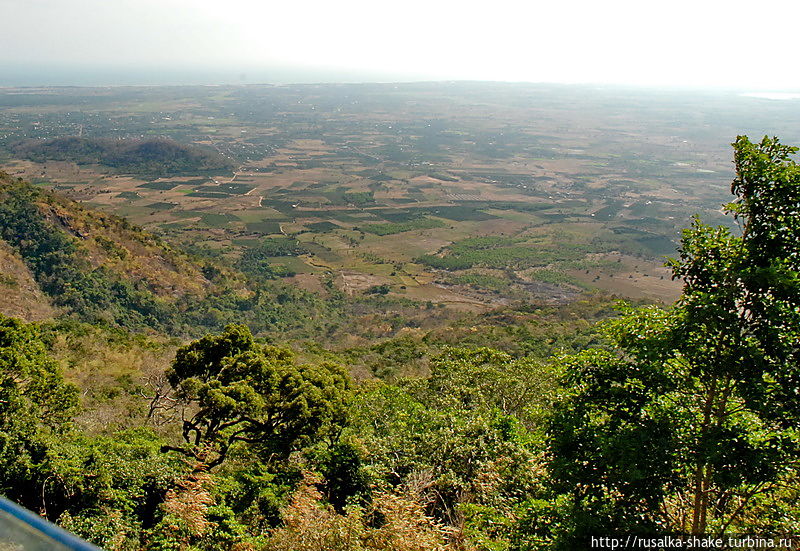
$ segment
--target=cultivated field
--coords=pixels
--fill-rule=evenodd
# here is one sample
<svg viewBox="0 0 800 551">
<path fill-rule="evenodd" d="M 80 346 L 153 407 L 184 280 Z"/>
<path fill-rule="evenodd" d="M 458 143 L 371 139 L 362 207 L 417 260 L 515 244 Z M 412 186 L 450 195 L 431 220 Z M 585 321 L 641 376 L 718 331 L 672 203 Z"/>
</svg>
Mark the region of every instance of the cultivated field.
<svg viewBox="0 0 800 551">
<path fill-rule="evenodd" d="M 201 255 L 219 256 L 236 263 L 248 249 L 260 251 L 276 274 L 308 290 L 324 293 L 327 281 L 346 294 L 388 294 L 472 311 L 518 301 L 564 301 L 598 289 L 628 298 L 673 301 L 680 289 L 662 266 L 664 255 L 674 254 L 679 233 L 695 213 L 711 223 L 723 221 L 720 205 L 727 200 L 732 167 L 728 143 L 739 133 L 781 135 L 787 144 L 800 141 L 797 111 L 791 102 L 774 102 L 732 94 L 704 95 L 554 86 L 444 83 L 440 84 L 61 89 L 0 89 L 0 168 L 125 217 Z M 104 166 L 58 161 L 35 162 L 14 157 L 10 148 L 17 141 L 73 135 L 124 138 L 163 137 L 216 150 L 235 162 L 235 171 L 166 177 L 159 174 L 119 174 Z"/>
</svg>

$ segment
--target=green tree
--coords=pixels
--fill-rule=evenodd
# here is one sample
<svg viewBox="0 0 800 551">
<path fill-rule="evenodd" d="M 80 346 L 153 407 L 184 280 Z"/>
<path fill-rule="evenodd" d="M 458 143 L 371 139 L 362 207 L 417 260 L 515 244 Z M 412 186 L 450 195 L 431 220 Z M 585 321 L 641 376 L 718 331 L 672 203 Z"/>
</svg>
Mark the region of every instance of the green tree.
<svg viewBox="0 0 800 551">
<path fill-rule="evenodd" d="M 669 312 L 652 307 L 629 311 L 604 327 L 611 348 L 590 350 L 562 359 L 564 395 L 557 404 L 549 430 L 550 466 L 557 491 L 570 495 L 569 520 L 562 526 L 565 546 L 598 531 L 673 531 L 698 534 L 751 527 L 751 509 L 778 498 L 797 470 L 800 405 L 800 231 L 800 169 L 789 157 L 798 150 L 767 138 L 757 145 L 740 136 L 734 144 L 736 175 L 731 191 L 738 197 L 727 207 L 741 225 L 740 236 L 722 227 L 712 228 L 697 220 L 684 232 L 679 259 L 670 262 L 675 277 L 685 281 L 682 296 Z"/>
<path fill-rule="evenodd" d="M 554 390 L 556 381 L 551 369 L 545 363 L 527 358 L 515 359 L 507 353 L 484 347 L 473 349 L 446 347 L 442 353 L 431 359 L 430 366 L 431 373 L 421 390 L 426 396 L 425 401 L 440 409 L 494 411 L 504 415 L 512 415 L 523 422 L 530 429 L 537 428 L 543 412 L 549 401 L 548 395 Z"/>
<path fill-rule="evenodd" d="M 279 459 L 320 437 L 335 433 L 344 424 L 350 383 L 348 374 L 339 366 L 329 363 L 317 365 L 297 365 L 290 350 L 256 344 L 247 326 L 229 324 L 220 335 L 209 335 L 179 349 L 167 376 L 184 411 L 182 433 L 186 445 L 164 447 L 194 458 L 208 468 L 222 464 L 232 445 L 238 442 L 249 443 L 266 458 Z"/>
<path fill-rule="evenodd" d="M 48 354 L 35 326 L 0 315 L 0 492 L 32 509 L 40 510 L 45 506 L 42 502 L 43 488 L 47 478 L 47 461 L 48 449 L 54 438 L 59 438 L 70 429 L 72 418 L 78 407 L 78 393 L 74 386 L 64 381 L 58 365 Z"/>
<path fill-rule="evenodd" d="M 431 376 L 423 379 L 401 380 L 398 385 L 379 384 L 363 388 L 354 402 L 352 431 L 366 452 L 362 463 L 378 485 L 403 486 L 414 489 L 427 504 L 427 513 L 450 525 L 462 527 L 464 536 L 474 542 L 482 541 L 491 549 L 506 549 L 503 542 L 515 528 L 518 508 L 528 498 L 541 496 L 543 475 L 541 437 L 541 413 L 536 406 L 545 403 L 545 395 L 551 390 L 554 379 L 546 370 L 548 366 L 527 360 L 517 360 L 504 353 L 486 348 L 473 349 L 449 348 L 431 360 Z"/>
<path fill-rule="evenodd" d="M 159 507 L 174 481 L 186 467 L 182 462 L 159 452 L 161 441 L 151 430 L 138 428 L 105 436 L 91 436 L 74 431 L 65 438 L 52 442 L 47 454 L 48 477 L 41 496 L 52 519 L 57 517 L 58 524 L 82 537 L 107 549 L 139 549 L 143 534 L 141 528 L 153 525 L 161 515 Z"/>
</svg>

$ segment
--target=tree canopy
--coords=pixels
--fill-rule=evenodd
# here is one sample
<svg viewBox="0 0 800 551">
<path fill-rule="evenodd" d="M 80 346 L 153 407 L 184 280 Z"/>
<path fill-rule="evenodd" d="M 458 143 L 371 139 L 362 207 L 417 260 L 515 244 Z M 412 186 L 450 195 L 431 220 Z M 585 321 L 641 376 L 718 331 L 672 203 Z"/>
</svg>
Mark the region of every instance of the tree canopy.
<svg viewBox="0 0 800 551">
<path fill-rule="evenodd" d="M 297 365 L 290 350 L 256 344 L 247 326 L 229 325 L 220 335 L 209 335 L 179 349 L 167 377 L 184 409 L 182 434 L 187 446 L 170 448 L 197 459 L 209 467 L 219 465 L 225 458 L 231 446 L 237 442 L 250 443 L 266 457 L 285 457 L 292 451 L 338 428 L 344 421 L 350 383 L 347 373 L 340 367 L 331 363 L 313 365 Z"/>
<path fill-rule="evenodd" d="M 41 507 L 42 485 L 44 484 L 49 443 L 55 438 L 62 435 L 70 428 L 73 416 L 77 413 L 78 403 L 77 387 L 64 381 L 57 363 L 50 357 L 34 326 L 0 315 L 0 492 L 31 507 Z"/>
<path fill-rule="evenodd" d="M 557 489 L 571 497 L 571 526 L 564 526 L 566 543 L 604 529 L 637 532 L 720 533 L 747 526 L 760 506 L 782 500 L 785 484 L 796 468 L 800 406 L 800 220 L 800 169 L 790 157 L 797 149 L 767 138 L 756 144 L 741 136 L 734 142 L 736 177 L 731 188 L 737 199 L 726 207 L 740 224 L 741 232 L 705 225 L 698 219 L 684 232 L 678 258 L 670 262 L 675 277 L 684 280 L 683 295 L 670 311 L 654 307 L 624 310 L 622 317 L 605 324 L 609 348 L 588 350 L 562 359 L 564 394 L 558 401 L 549 431 L 551 467 Z"/>
</svg>

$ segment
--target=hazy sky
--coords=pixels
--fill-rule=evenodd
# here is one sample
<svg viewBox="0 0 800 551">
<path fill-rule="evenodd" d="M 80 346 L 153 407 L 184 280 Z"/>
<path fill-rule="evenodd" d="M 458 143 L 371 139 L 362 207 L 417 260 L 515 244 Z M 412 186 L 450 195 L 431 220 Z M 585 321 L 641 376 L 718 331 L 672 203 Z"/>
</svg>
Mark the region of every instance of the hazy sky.
<svg viewBox="0 0 800 551">
<path fill-rule="evenodd" d="M 253 82 L 276 80 L 443 80 L 456 79 L 731 87 L 753 89 L 800 90 L 798 24 L 800 0 L 741 1 L 737 0 L 581 0 L 543 1 L 331 0 L 0 0 L 0 72 L 36 72 L 41 81 L 63 78 L 63 69 L 79 72 L 92 70 L 144 74 L 150 68 L 180 79 L 180 74 L 229 72 Z"/>
</svg>

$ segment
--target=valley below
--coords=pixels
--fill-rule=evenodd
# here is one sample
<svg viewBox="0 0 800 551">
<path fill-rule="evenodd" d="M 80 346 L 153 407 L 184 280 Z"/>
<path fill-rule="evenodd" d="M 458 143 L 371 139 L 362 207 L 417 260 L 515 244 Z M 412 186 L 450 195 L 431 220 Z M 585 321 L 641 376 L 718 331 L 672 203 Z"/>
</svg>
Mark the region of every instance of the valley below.
<svg viewBox="0 0 800 551">
<path fill-rule="evenodd" d="M 664 257 L 674 255 L 680 232 L 696 214 L 709 223 L 721 222 L 732 171 L 727 145 L 744 130 L 757 134 L 778 130 L 793 138 L 797 114 L 784 109 L 785 102 L 720 93 L 660 92 L 633 89 L 475 83 L 430 83 L 426 84 L 2 89 L 0 93 L 0 166 L 10 174 L 53 189 L 88 205 L 120 216 L 190 251 L 234 264 L 256 253 L 275 275 L 300 288 L 319 293 L 328 279 L 346 295 L 380 293 L 412 301 L 477 312 L 522 299 L 558 304 L 585 293 L 599 292 L 626 298 L 672 302 L 681 290 L 663 266 Z M 70 135 L 99 140 L 158 140 L 193 147 L 206 156 L 194 166 L 184 158 L 159 170 L 142 162 L 107 166 L 47 144 Z"/>
</svg>

